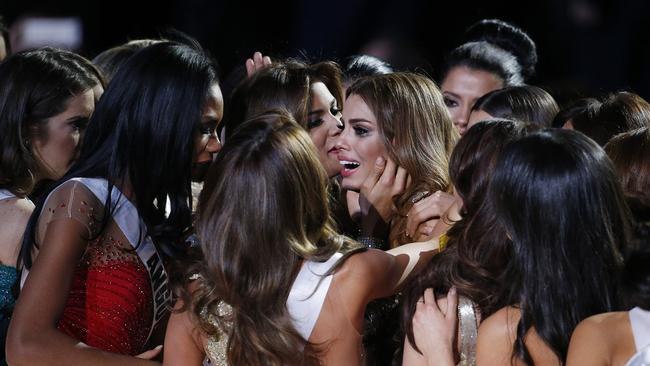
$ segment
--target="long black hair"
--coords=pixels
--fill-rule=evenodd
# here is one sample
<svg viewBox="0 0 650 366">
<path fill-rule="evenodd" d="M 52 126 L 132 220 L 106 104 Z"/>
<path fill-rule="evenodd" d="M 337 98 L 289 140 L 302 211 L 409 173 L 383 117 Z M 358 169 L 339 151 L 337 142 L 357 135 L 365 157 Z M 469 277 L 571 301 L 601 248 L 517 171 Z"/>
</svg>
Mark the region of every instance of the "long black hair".
<svg viewBox="0 0 650 366">
<path fill-rule="evenodd" d="M 545 129 L 508 144 L 496 166 L 489 192 L 490 198 L 494 200 L 498 220 L 511 238 L 513 258 L 511 262 L 515 273 L 507 290 L 510 305 L 516 306 L 522 311 L 512 355 L 529 364 L 534 364 L 525 343 L 525 335 L 532 327 L 561 361 L 565 361 L 570 337 L 576 325 L 588 316 L 617 309 L 616 280 L 621 264 L 620 250 L 630 237 L 630 215 L 612 165 L 605 153 L 595 142 L 575 131 Z"/>
<path fill-rule="evenodd" d="M 209 88 L 218 82 L 214 63 L 199 49 L 171 42 L 162 42 L 141 50 L 129 59 L 116 73 L 97 106 L 88 127 L 78 160 L 64 177 L 53 185 L 38 202 L 28 225 L 21 252 L 24 265 L 29 269 L 31 265 L 31 250 L 35 244 L 35 231 L 38 217 L 48 193 L 67 180 L 74 177 L 95 177 L 108 179 L 109 190 L 127 184 L 131 187 L 139 215 L 147 225 L 147 232 L 164 254 L 173 255 L 183 249 L 179 244 L 184 233 L 191 225 L 190 180 L 195 138 Z M 166 201 L 171 205 L 169 215 L 164 214 Z M 105 202 L 107 213 L 111 210 L 110 198 Z"/>
</svg>

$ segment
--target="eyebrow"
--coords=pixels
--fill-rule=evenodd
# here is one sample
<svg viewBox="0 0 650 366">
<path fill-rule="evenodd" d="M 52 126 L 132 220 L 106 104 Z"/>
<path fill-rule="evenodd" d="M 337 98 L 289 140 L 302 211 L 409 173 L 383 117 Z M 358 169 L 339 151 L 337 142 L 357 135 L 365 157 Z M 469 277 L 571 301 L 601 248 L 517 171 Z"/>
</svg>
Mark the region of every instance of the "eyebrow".
<svg viewBox="0 0 650 366">
<path fill-rule="evenodd" d="M 447 94 L 458 99 L 460 99 L 462 98 L 458 95 L 452 92 L 446 91 L 444 91 L 443 94 Z"/>
<path fill-rule="evenodd" d="M 366 119 L 360 118 L 353 118 L 346 121 L 349 123 L 358 123 L 362 122 L 371 123 L 375 123 Z"/>
</svg>

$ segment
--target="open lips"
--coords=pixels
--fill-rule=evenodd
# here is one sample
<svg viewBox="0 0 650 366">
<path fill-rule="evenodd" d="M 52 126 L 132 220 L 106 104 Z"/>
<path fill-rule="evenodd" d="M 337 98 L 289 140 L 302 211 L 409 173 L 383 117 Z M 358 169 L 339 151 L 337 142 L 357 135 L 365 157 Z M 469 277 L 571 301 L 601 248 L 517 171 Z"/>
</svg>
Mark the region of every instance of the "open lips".
<svg viewBox="0 0 650 366">
<path fill-rule="evenodd" d="M 360 165 L 361 164 L 355 161 L 343 160 L 339 160 L 339 164 L 343 165 L 343 169 L 340 174 L 344 177 L 350 176 Z"/>
</svg>

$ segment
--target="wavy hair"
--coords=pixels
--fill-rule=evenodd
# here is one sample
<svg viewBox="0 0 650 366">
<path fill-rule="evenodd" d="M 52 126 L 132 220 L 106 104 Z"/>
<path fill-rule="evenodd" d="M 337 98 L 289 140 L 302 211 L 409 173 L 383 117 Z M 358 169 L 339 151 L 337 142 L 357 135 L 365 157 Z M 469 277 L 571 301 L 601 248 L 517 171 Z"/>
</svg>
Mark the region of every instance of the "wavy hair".
<svg viewBox="0 0 650 366">
<path fill-rule="evenodd" d="M 377 119 L 378 128 L 385 148 L 389 156 L 398 165 L 406 170 L 412 179 L 412 183 L 394 202 L 398 210 L 398 216 L 391 224 L 390 243 L 400 245 L 411 241 L 405 236 L 406 214 L 412 205 L 411 198 L 418 192 L 428 191 L 432 193 L 439 190 L 446 191 L 450 189 L 448 170 L 449 157 L 458 137 L 458 133 L 454 127 L 446 108 L 440 91 L 433 81 L 423 76 L 411 73 L 398 72 L 390 74 L 373 76 L 360 79 L 348 88 L 347 95 L 359 95 L 372 111 Z"/>
<path fill-rule="evenodd" d="M 234 90 L 225 111 L 224 119 L 220 126 L 225 129 L 225 141 L 233 133 L 239 123 L 271 109 L 284 109 L 288 110 L 297 123 L 308 131 L 308 113 L 311 102 L 311 95 L 310 88 L 313 83 L 323 82 L 335 98 L 339 107 L 343 106 L 343 99 L 341 81 L 342 74 L 339 66 L 333 62 L 321 62 L 310 65 L 297 60 L 285 60 L 287 61 L 276 62 L 246 79 Z"/>
<path fill-rule="evenodd" d="M 344 251 L 354 246 L 352 241 L 336 234 L 332 228 L 327 199 L 327 175 L 319 162 L 315 148 L 308 135 L 286 111 L 269 111 L 244 122 L 226 142 L 209 172 L 200 199 L 196 229 L 200 239 L 205 260 L 199 266 L 200 277 L 190 300 L 186 294 L 186 304 L 191 304 L 192 313 L 205 334 L 214 337 L 228 337 L 227 360 L 231 365 L 291 365 L 318 364 L 319 347 L 302 338 L 293 325 L 286 303 L 291 287 L 304 260 L 325 261 L 338 251 Z M 220 316 L 216 309 L 222 301 L 232 307 L 232 315 Z M 219 327 L 214 327 L 202 313 L 206 310 L 215 317 Z M 228 329 L 227 334 L 221 334 L 220 329 Z"/>
<path fill-rule="evenodd" d="M 35 183 L 34 178 L 39 172 L 39 165 L 31 149 L 30 140 L 36 136 L 47 138 L 45 127 L 50 118 L 63 112 L 71 98 L 98 85 L 104 84 L 102 75 L 88 60 L 72 52 L 50 48 L 43 48 L 35 50 L 21 52 L 8 57 L 0 65 L 0 132 L 0 188 L 7 189 L 17 196 L 24 197 L 31 193 Z"/>
<path fill-rule="evenodd" d="M 531 327 L 562 362 L 566 357 L 570 336 L 578 323 L 589 316 L 618 309 L 616 282 L 622 263 L 620 251 L 630 238 L 630 214 L 612 165 L 602 148 L 582 134 L 569 130 L 553 129 L 536 132 L 511 143 L 506 147 L 496 165 L 489 191 L 490 199 L 494 200 L 499 224 L 503 226 L 512 242 L 512 274 L 510 286 L 505 289 L 509 304 L 519 308 L 521 315 L 513 348 L 513 356 L 529 364 L 533 363 L 524 338 Z"/>
<path fill-rule="evenodd" d="M 526 134 L 535 129 L 533 125 L 517 121 L 505 120 L 492 120 L 479 123 L 473 126 L 461 137 L 450 158 L 450 176 L 456 192 L 462 198 L 461 220 L 454 223 L 447 233 L 448 243 L 444 251 L 435 256 L 425 270 L 418 274 L 404 294 L 402 316 L 405 332 L 414 346 L 411 321 L 419 298 L 426 288 L 433 288 L 438 294 L 445 294 L 453 285 L 457 288 L 459 294 L 467 297 L 477 304 L 483 320 L 507 303 L 500 292 L 505 280 L 505 270 L 511 257 L 510 245 L 505 232 L 497 223 L 493 204 L 486 198 L 493 171 L 500 154 L 507 143 Z"/>
</svg>

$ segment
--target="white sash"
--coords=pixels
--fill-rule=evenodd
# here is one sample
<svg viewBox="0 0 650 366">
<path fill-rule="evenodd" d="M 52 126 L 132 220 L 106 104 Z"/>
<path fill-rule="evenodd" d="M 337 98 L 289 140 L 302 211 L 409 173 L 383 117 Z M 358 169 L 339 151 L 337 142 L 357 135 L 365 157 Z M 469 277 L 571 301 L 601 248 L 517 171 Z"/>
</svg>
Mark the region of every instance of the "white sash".
<svg viewBox="0 0 650 366">
<path fill-rule="evenodd" d="M 336 253 L 325 262 L 305 261 L 298 274 L 292 286 L 287 302 L 287 308 L 296 329 L 305 340 L 308 340 L 319 316 L 332 280 L 333 275 L 324 276 L 342 256 L 342 253 Z"/>
<path fill-rule="evenodd" d="M 8 199 L 11 198 L 15 198 L 16 196 L 9 191 L 5 189 L 0 189 L 0 200 Z"/>
</svg>

